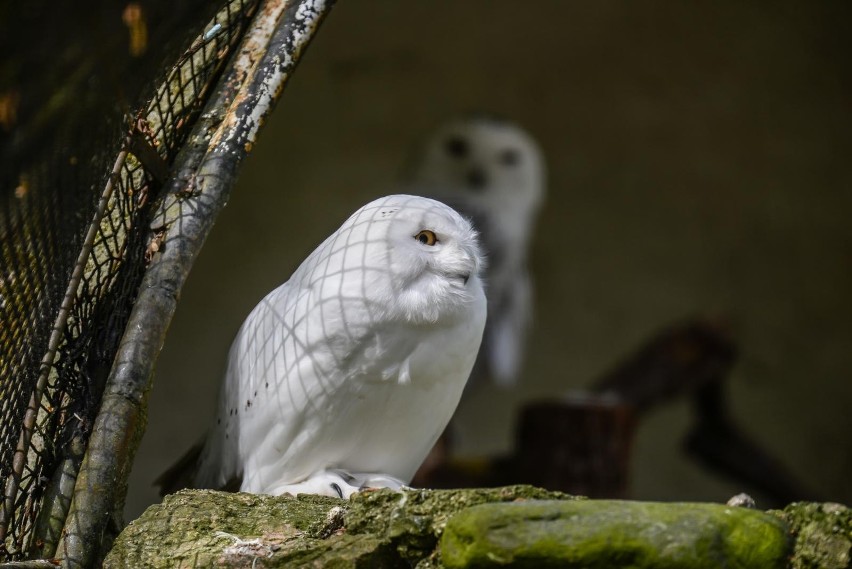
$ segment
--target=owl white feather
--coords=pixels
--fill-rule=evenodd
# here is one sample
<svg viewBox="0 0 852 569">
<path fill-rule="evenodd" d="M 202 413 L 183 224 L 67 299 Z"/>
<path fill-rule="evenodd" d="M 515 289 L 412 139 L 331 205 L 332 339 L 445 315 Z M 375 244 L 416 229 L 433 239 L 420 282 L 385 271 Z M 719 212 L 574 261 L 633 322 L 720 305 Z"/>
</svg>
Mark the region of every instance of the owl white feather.
<svg viewBox="0 0 852 569">
<path fill-rule="evenodd" d="M 305 260 L 288 281 L 267 295 L 250 313 L 232 344 L 215 422 L 203 445 L 193 486 L 219 489 L 237 478 L 242 491 L 267 494 L 312 493 L 346 497 L 363 487 L 396 487 L 408 483 L 455 410 L 479 349 L 486 320 L 486 302 L 480 277 L 482 262 L 476 233 L 468 221 L 451 208 L 430 198 L 394 194 L 361 207 Z"/>
<path fill-rule="evenodd" d="M 404 182 L 412 191 L 440 199 L 472 219 L 482 238 L 482 246 L 488 260 L 486 275 L 489 317 L 480 357 L 471 380 L 485 374 L 499 385 L 508 386 L 516 382 L 522 363 L 525 339 L 532 315 L 532 299 L 531 280 L 527 266 L 532 232 L 545 192 L 545 169 L 541 152 L 533 139 L 515 124 L 495 117 L 476 115 L 454 120 L 440 126 L 430 135 L 414 157 Z"/>
</svg>

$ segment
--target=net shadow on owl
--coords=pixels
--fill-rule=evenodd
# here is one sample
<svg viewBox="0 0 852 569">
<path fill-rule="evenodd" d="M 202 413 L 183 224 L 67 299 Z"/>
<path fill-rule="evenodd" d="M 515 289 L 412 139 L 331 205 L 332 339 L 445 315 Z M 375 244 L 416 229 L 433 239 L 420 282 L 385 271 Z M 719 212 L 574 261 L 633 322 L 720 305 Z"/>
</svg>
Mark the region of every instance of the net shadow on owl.
<svg viewBox="0 0 852 569">
<path fill-rule="evenodd" d="M 160 480 L 165 491 L 171 491 L 189 481 L 194 488 L 231 488 L 263 494 L 312 493 L 347 498 L 354 492 L 367 487 L 399 488 L 409 481 L 453 414 L 479 349 L 486 316 L 485 297 L 479 273 L 482 264 L 476 233 L 468 221 L 441 202 L 417 196 L 393 195 L 378 199 L 360 208 L 308 256 L 287 282 L 270 292 L 248 315 L 231 347 L 216 416 L 204 440 Z"/>
</svg>

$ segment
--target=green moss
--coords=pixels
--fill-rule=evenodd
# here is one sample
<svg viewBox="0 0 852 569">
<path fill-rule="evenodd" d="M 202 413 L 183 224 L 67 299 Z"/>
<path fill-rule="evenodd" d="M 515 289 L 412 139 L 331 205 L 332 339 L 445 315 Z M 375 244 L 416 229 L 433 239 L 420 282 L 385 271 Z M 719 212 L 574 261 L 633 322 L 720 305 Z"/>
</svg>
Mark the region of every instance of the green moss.
<svg viewBox="0 0 852 569">
<path fill-rule="evenodd" d="M 349 501 L 317 496 L 278 497 L 189 490 L 167 497 L 163 503 L 152 507 L 123 531 L 105 562 L 105 567 L 328 567 L 333 568 L 414 567 L 421 569 L 448 567 L 676 567 L 752 569 L 787 567 L 789 553 L 794 552 L 790 565 L 793 569 L 850 567 L 850 545 L 852 538 L 852 512 L 838 504 L 795 504 L 771 515 L 752 510 L 709 504 L 669 504 L 620 501 L 577 500 L 567 495 L 524 486 L 489 489 L 376 491 L 358 493 Z M 791 536 L 798 536 L 793 550 Z"/>
<path fill-rule="evenodd" d="M 796 538 L 793 560 L 792 558 L 791 569 L 845 569 L 852 567 L 852 509 L 837 503 L 809 503 L 804 502 L 790 504 L 782 511 L 769 512 L 786 521 Z"/>
<path fill-rule="evenodd" d="M 442 560 L 446 567 L 468 568 L 507 565 L 514 567 L 575 567 L 594 568 L 622 567 L 769 568 L 784 568 L 789 547 L 786 529 L 777 519 L 756 511 L 710 504 L 668 504 L 616 501 L 580 501 L 574 502 L 533 501 L 525 503 L 480 505 L 466 510 L 450 520 L 441 540 Z"/>
<path fill-rule="evenodd" d="M 400 493 L 384 490 L 354 494 L 346 519 L 347 533 L 370 533 L 385 536 L 400 558 L 410 564 L 414 564 L 422 560 L 435 550 L 439 538 L 449 518 L 459 512 L 476 505 L 497 502 L 512 502 L 541 499 L 562 500 L 572 500 L 577 498 L 560 492 L 548 491 L 530 486 L 519 485 L 510 487 L 455 490 L 411 490 Z"/>
</svg>

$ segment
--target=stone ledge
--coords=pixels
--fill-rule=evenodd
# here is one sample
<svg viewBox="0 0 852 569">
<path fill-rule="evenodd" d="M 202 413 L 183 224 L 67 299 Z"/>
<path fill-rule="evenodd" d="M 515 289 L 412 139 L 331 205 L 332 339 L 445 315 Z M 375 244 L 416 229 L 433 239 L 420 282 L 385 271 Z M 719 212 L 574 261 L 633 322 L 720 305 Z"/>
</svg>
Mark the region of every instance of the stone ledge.
<svg viewBox="0 0 852 569">
<path fill-rule="evenodd" d="M 835 504 L 793 504 L 783 511 L 767 513 L 715 504 L 669 504 L 623 501 L 587 500 L 523 485 L 491 489 L 380 491 L 358 493 L 349 501 L 317 496 L 278 497 L 203 491 L 184 491 L 167 497 L 163 503 L 151 507 L 121 533 L 103 565 L 108 568 L 129 567 L 256 567 L 418 567 L 595 567 L 745 567 L 848 568 L 852 537 L 852 516 L 849 509 Z"/>
</svg>

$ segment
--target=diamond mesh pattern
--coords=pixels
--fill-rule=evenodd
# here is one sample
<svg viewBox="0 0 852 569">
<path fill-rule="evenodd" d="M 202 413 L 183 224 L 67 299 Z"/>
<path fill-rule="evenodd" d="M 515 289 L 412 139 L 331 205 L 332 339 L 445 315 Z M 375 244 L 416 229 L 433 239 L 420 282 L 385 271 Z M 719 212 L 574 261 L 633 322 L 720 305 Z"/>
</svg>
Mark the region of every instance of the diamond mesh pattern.
<svg viewBox="0 0 852 569">
<path fill-rule="evenodd" d="M 73 147 L 64 136 L 37 153 L 24 137 L 9 136 L 9 92 L 0 82 L 0 127 L 6 127 L 0 158 L 5 174 L 0 175 L 0 479 L 5 498 L 0 506 L 0 562 L 30 557 L 41 546 L 42 530 L 38 520 L 47 496 L 56 495 L 59 466 L 72 455 L 73 445 L 85 444 L 114 357 L 154 243 L 149 235 L 152 210 L 168 167 L 178 152 L 257 5 L 257 0 L 224 1 L 212 21 L 202 12 L 188 14 L 182 27 L 197 30 L 188 48 L 163 51 L 168 72 L 141 97 L 137 115 L 116 119 L 111 108 L 77 126 Z M 44 113 L 31 113 L 32 121 L 44 117 Z"/>
</svg>

